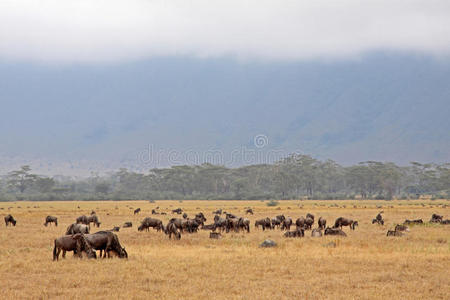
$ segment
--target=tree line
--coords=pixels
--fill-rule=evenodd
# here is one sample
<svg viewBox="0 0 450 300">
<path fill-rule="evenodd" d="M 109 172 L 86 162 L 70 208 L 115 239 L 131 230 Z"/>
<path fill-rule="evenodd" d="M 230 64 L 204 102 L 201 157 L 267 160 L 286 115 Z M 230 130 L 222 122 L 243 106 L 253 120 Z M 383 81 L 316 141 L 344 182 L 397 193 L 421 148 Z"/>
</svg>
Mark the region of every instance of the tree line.
<svg viewBox="0 0 450 300">
<path fill-rule="evenodd" d="M 0 177 L 0 201 L 37 200 L 166 200 L 172 199 L 251 200 L 288 199 L 401 199 L 413 199 L 423 195 L 430 195 L 435 198 L 450 198 L 450 163 L 441 164 L 412 162 L 407 166 L 399 166 L 390 162 L 369 161 L 350 166 L 343 166 L 331 160 L 322 161 L 307 155 L 293 154 L 275 163 L 243 166 L 235 168 L 209 164 L 173 166 L 169 168 L 150 169 L 148 173 L 138 173 L 123 169 L 108 175 L 92 174 L 89 178 L 79 179 L 63 176 L 50 177 L 33 174 L 30 166 L 24 166 Z"/>
</svg>

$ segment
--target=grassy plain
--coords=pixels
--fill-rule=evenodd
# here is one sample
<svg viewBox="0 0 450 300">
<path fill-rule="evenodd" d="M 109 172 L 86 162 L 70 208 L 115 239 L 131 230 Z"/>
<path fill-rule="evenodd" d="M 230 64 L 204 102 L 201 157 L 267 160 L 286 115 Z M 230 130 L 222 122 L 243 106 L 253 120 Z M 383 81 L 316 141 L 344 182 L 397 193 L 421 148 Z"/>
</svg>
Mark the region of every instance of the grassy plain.
<svg viewBox="0 0 450 300">
<path fill-rule="evenodd" d="M 0 298 L 17 299 L 21 298 L 134 299 L 150 298 L 155 299 L 288 299 L 298 298 L 313 299 L 450 299 L 450 225 L 427 225 L 411 227 L 410 233 L 403 237 L 386 237 L 386 231 L 406 219 L 422 218 L 426 223 L 434 212 L 450 219 L 450 200 L 418 201 L 281 201 L 278 207 L 269 207 L 262 201 L 170 201 L 84 202 L 30 202 L 0 203 L 0 217 L 10 213 L 18 220 L 17 227 L 0 226 Z M 88 214 L 95 209 L 102 224 L 100 229 L 109 229 L 129 221 L 133 222 L 133 228 L 122 228 L 118 234 L 129 255 L 128 261 L 116 258 L 92 260 L 73 258 L 71 253 L 57 263 L 52 261 L 53 240 L 64 234 L 65 228 L 81 214 Z M 190 215 L 200 211 L 205 213 L 208 225 L 212 220 L 212 211 L 220 208 L 238 215 L 244 215 L 245 207 L 252 207 L 256 213 L 251 217 L 251 233 L 229 233 L 219 240 L 210 240 L 208 231 L 201 231 L 197 234 L 184 234 L 179 241 L 169 240 L 165 235 L 152 230 L 148 232 L 137 232 L 137 224 L 157 206 L 168 216 L 154 216 L 166 222 L 173 216 L 169 211 L 180 206 Z M 282 213 L 295 219 L 309 212 L 324 217 L 330 225 L 339 215 L 359 220 L 357 231 L 344 230 L 349 236 L 345 238 L 328 237 L 312 238 L 309 230 L 303 239 L 285 239 L 280 230 L 268 231 L 254 230 L 254 220 L 268 216 L 272 217 Z M 59 226 L 43 227 L 44 219 L 48 214 L 59 217 Z M 257 246 L 267 237 L 279 243 L 277 248 L 264 249 Z M 384 210 L 385 226 L 372 225 L 371 221 L 380 210 Z M 134 217 L 132 208 L 141 207 L 142 212 Z M 329 246 L 330 242 L 335 242 L 336 246 Z"/>
</svg>

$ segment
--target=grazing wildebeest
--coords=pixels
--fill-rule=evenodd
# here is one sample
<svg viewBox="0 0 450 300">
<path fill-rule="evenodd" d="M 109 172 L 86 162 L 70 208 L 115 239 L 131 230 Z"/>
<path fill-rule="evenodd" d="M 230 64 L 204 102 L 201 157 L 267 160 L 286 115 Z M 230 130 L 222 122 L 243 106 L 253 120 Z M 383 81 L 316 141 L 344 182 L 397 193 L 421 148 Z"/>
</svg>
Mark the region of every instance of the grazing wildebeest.
<svg viewBox="0 0 450 300">
<path fill-rule="evenodd" d="M 125 222 L 123 226 L 121 227 L 126 228 L 132 227 L 132 222 Z"/>
<path fill-rule="evenodd" d="M 92 247 L 92 248 L 96 250 L 100 250 L 100 257 L 102 257 L 102 250 L 103 252 L 103 257 L 105 258 L 107 254 L 110 258 L 110 251 L 114 252 L 119 258 L 128 258 L 128 255 L 124 247 L 122 247 L 116 234 L 110 231 L 101 231 L 91 234 L 85 235 L 86 239 Z"/>
<path fill-rule="evenodd" d="M 89 226 L 90 226 L 90 223 L 94 223 L 94 228 L 95 226 L 99 227 L 101 223 L 99 221 L 97 215 L 93 214 L 95 215 L 91 215 L 87 217 L 87 221 Z"/>
<path fill-rule="evenodd" d="M 431 223 L 441 223 L 443 219 L 443 216 L 436 214 L 432 214 L 432 216 L 430 220 Z"/>
<path fill-rule="evenodd" d="M 183 210 L 181 208 L 177 208 L 177 209 L 172 210 L 172 213 L 181 214 L 183 213 Z"/>
<path fill-rule="evenodd" d="M 289 217 L 285 218 L 282 222 L 281 226 L 281 230 L 290 230 L 290 228 L 293 222 L 291 218 Z"/>
<path fill-rule="evenodd" d="M 307 213 L 305 219 L 309 217 L 310 218 L 314 221 L 315 218 L 313 217 L 315 216 L 309 213 Z"/>
<path fill-rule="evenodd" d="M 181 238 L 181 234 L 178 230 L 176 224 L 172 222 L 169 222 L 166 227 L 164 231 L 166 235 L 169 235 L 169 239 L 171 239 L 173 233 L 175 239 L 180 240 Z"/>
<path fill-rule="evenodd" d="M 321 216 L 318 221 L 318 227 L 321 229 L 325 229 L 326 227 L 326 219 L 322 218 Z"/>
<path fill-rule="evenodd" d="M 186 221 L 186 220 L 178 218 L 173 218 L 169 220 L 169 223 L 173 223 L 178 230 L 180 230 L 180 232 L 183 232 L 184 227 L 185 229 L 186 223 L 185 225 Z"/>
<path fill-rule="evenodd" d="M 138 231 L 143 231 L 144 229 L 147 231 L 149 231 L 150 226 L 158 231 L 163 230 L 162 221 L 160 220 L 148 217 L 147 217 L 140 223 L 142 224 L 138 227 Z"/>
<path fill-rule="evenodd" d="M 395 231 L 409 231 L 409 228 L 407 226 L 403 225 L 397 224 L 395 228 Z"/>
<path fill-rule="evenodd" d="M 89 226 L 84 224 L 78 224 L 74 223 L 70 225 L 69 225 L 66 230 L 66 235 L 71 235 L 79 233 L 84 234 L 88 234 L 89 232 Z"/>
<path fill-rule="evenodd" d="M 252 209 L 250 208 L 246 210 L 246 214 L 250 214 L 253 215 L 254 213 Z"/>
<path fill-rule="evenodd" d="M 204 225 L 200 228 L 203 230 L 210 230 L 215 231 L 216 229 L 216 224 L 214 223 L 210 224 Z"/>
<path fill-rule="evenodd" d="M 356 221 L 351 220 L 353 219 L 349 219 L 342 217 L 338 217 L 340 218 L 337 218 L 333 227 L 333 228 L 337 228 L 339 227 L 342 229 L 343 226 L 348 226 L 353 230 L 355 230 L 355 227 L 358 226 L 358 222 Z"/>
<path fill-rule="evenodd" d="M 205 224 L 203 223 L 207 221 L 207 220 L 203 213 L 201 212 L 200 212 L 195 215 L 195 219 L 199 224 L 203 226 Z"/>
<path fill-rule="evenodd" d="M 155 209 L 152 209 L 151 214 L 154 215 L 159 214 Z"/>
<path fill-rule="evenodd" d="M 195 219 L 187 219 L 182 225 L 184 230 L 185 230 L 190 233 L 192 233 L 197 232 L 200 225 Z"/>
<path fill-rule="evenodd" d="M 311 236 L 314 237 L 320 237 L 322 236 L 322 232 L 320 228 L 316 228 L 312 230 Z"/>
<path fill-rule="evenodd" d="M 184 218 L 182 219 L 187 219 L 188 217 L 187 213 L 183 213 L 182 217 Z"/>
<path fill-rule="evenodd" d="M 166 214 L 168 213 L 164 212 L 159 213 L 162 215 L 168 215 Z"/>
<path fill-rule="evenodd" d="M 11 214 L 8 214 L 8 215 L 4 217 L 5 223 L 7 227 L 9 224 L 13 224 L 11 225 L 16 226 L 17 221 L 15 220 Z"/>
<path fill-rule="evenodd" d="M 304 225 L 305 223 L 305 229 L 312 229 L 313 223 L 314 225 L 314 220 L 312 218 L 308 217 L 305 220 Z"/>
<path fill-rule="evenodd" d="M 403 234 L 402 232 L 394 230 L 388 230 L 387 232 L 387 236 L 402 236 Z"/>
<path fill-rule="evenodd" d="M 51 216 L 47 216 L 45 220 L 44 226 L 46 226 L 50 223 L 54 223 L 56 227 L 58 225 L 57 218 L 58 217 Z"/>
<path fill-rule="evenodd" d="M 255 228 L 259 228 L 257 227 L 261 226 L 264 232 L 265 229 L 271 229 L 271 222 L 270 218 L 266 217 L 268 218 L 257 220 L 255 222 Z"/>
<path fill-rule="evenodd" d="M 440 223 L 444 225 L 446 225 L 450 224 L 450 219 L 445 219 L 447 220 L 442 220 Z"/>
<path fill-rule="evenodd" d="M 347 235 L 346 236 L 345 232 L 338 228 L 333 228 L 327 227 L 325 230 L 324 235 L 337 235 L 346 237 Z"/>
<path fill-rule="evenodd" d="M 221 215 L 222 213 L 222 209 L 219 209 L 215 211 L 212 213 L 215 214 Z"/>
<path fill-rule="evenodd" d="M 414 225 L 423 224 L 423 220 L 422 219 L 410 220 L 407 219 L 403 224 L 412 225 Z"/>
<path fill-rule="evenodd" d="M 294 237 L 304 237 L 304 229 L 302 228 L 297 228 L 296 230 L 292 231 L 288 231 L 284 233 L 284 237 L 289 237 L 287 238 Z"/>
<path fill-rule="evenodd" d="M 59 260 L 59 255 L 62 249 L 63 253 L 62 256 L 64 258 L 67 251 L 72 251 L 76 254 L 81 258 L 82 252 L 86 252 L 88 258 L 96 258 L 96 254 L 93 250 L 91 246 L 86 240 L 85 236 L 79 233 L 74 235 L 66 235 L 54 240 L 53 260 Z"/>
<path fill-rule="evenodd" d="M 90 214 L 92 215 L 96 214 L 96 213 L 93 209 Z"/>
<path fill-rule="evenodd" d="M 138 208 L 134 210 L 134 215 L 139 214 L 141 210 L 142 209 Z"/>
<path fill-rule="evenodd" d="M 305 226 L 305 218 L 301 216 L 302 217 L 300 217 L 296 220 L 296 224 L 297 228 L 304 228 Z"/>
<path fill-rule="evenodd" d="M 280 228 L 281 222 L 281 220 L 276 217 L 272 218 L 271 221 L 272 229 L 276 228 L 274 227 Z"/>
<path fill-rule="evenodd" d="M 227 218 L 226 221 L 227 219 L 226 231 L 227 233 L 233 230 L 236 232 L 240 231 L 239 230 L 239 219 L 237 218 Z"/>
<path fill-rule="evenodd" d="M 237 218 L 237 216 L 231 213 L 226 213 L 226 217 L 227 219 L 232 218 Z"/>
<path fill-rule="evenodd" d="M 222 238 L 222 237 L 221 233 L 215 232 L 210 232 L 210 238 L 213 239 L 218 239 Z"/>
<path fill-rule="evenodd" d="M 384 221 L 382 216 L 381 214 L 385 212 L 382 211 L 378 213 L 375 219 L 372 220 L 372 224 L 378 223 L 380 225 L 384 225 Z"/>
</svg>

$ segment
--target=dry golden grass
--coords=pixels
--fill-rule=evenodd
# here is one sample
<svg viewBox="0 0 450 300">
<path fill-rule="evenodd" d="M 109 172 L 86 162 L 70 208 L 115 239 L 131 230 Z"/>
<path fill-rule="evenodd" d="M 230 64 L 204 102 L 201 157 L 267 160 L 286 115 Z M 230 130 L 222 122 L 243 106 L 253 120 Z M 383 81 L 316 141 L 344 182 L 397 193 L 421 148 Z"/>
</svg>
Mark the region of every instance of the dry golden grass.
<svg viewBox="0 0 450 300">
<path fill-rule="evenodd" d="M 386 231 L 406 219 L 422 218 L 427 223 L 432 213 L 439 213 L 450 219 L 450 201 L 435 201 L 419 200 L 410 201 L 281 201 L 279 207 L 268 207 L 261 201 L 159 201 L 153 204 L 146 201 L 112 202 L 32 202 L 0 203 L 1 216 L 11 213 L 18 221 L 16 228 L 0 226 L 0 298 L 95 298 L 210 299 L 288 299 L 292 298 L 321 299 L 423 299 L 450 299 L 450 226 L 438 225 L 414 226 L 406 237 L 386 237 Z M 164 212 L 181 206 L 189 215 L 202 210 L 211 223 L 213 209 L 222 208 L 238 215 L 244 215 L 245 207 L 252 207 L 256 215 L 248 217 L 252 220 L 251 233 L 227 233 L 222 240 L 210 240 L 208 231 L 201 231 L 197 234 L 184 234 L 180 241 L 170 240 L 164 235 L 155 231 L 137 233 L 137 224 L 157 206 Z M 66 228 L 78 215 L 89 214 L 92 210 L 96 211 L 102 223 L 101 229 L 108 229 L 128 221 L 133 221 L 133 228 L 122 228 L 118 234 L 129 255 L 129 260 L 112 259 L 80 260 L 68 254 L 66 260 L 52 261 L 53 240 L 63 234 Z M 345 229 L 348 238 L 325 237 L 311 239 L 309 230 L 303 239 L 284 239 L 280 230 L 268 231 L 254 230 L 254 219 L 283 213 L 295 219 L 308 212 L 325 217 L 330 225 L 339 215 L 359 220 L 359 226 L 355 232 Z M 59 218 L 59 226 L 43 227 L 44 217 L 51 214 Z M 371 221 L 380 210 L 381 205 L 386 222 L 384 226 L 372 225 Z M 277 248 L 263 249 L 257 246 L 267 237 L 279 243 Z M 142 208 L 141 214 L 134 217 L 132 208 Z M 155 216 L 165 221 L 174 216 L 168 212 L 168 216 Z M 337 247 L 326 246 L 333 241 Z M 328 207 L 337 203 L 339 207 Z"/>
</svg>

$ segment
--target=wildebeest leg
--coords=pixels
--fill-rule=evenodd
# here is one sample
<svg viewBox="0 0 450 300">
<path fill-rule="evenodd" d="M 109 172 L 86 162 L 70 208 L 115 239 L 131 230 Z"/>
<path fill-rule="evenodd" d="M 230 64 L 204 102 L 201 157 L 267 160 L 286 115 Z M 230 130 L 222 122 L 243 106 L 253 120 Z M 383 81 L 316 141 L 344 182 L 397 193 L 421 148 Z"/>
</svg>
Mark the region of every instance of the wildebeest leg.
<svg viewBox="0 0 450 300">
<path fill-rule="evenodd" d="M 66 250 L 63 249 L 62 252 L 63 250 L 62 257 L 63 258 L 65 259 L 66 251 Z"/>
</svg>

